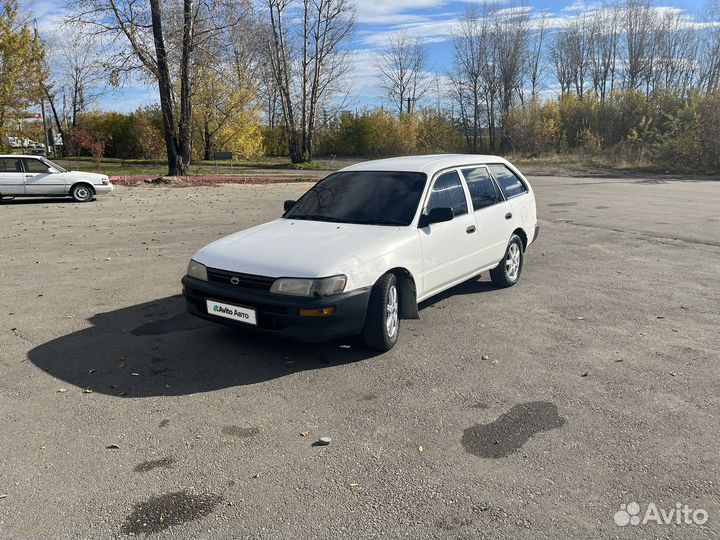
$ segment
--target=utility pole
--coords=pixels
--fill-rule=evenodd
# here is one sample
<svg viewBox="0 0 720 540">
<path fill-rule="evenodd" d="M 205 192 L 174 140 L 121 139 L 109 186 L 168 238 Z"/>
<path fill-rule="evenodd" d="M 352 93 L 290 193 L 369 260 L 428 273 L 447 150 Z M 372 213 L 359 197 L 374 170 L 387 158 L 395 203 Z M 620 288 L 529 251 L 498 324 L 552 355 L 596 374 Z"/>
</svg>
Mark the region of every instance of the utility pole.
<svg viewBox="0 0 720 540">
<path fill-rule="evenodd" d="M 41 116 L 42 121 L 43 133 L 45 145 L 45 150 L 46 156 L 50 150 L 49 146 L 48 127 L 47 129 L 45 110 L 45 101 L 44 97 L 41 92 L 40 98 Z M 34 19 L 34 33 L 35 39 L 39 41 L 39 34 L 38 30 L 37 19 Z M 43 81 L 39 80 L 38 82 L 41 87 L 43 82 Z"/>
</svg>

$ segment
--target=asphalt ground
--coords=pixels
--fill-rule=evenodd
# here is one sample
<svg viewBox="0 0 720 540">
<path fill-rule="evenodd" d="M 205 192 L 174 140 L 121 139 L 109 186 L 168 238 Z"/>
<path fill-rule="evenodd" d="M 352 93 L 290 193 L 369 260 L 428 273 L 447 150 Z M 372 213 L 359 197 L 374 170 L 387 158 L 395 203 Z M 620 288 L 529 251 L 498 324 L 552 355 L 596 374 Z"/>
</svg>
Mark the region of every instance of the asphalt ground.
<svg viewBox="0 0 720 540">
<path fill-rule="evenodd" d="M 296 198 L 309 184 L 118 188 L 113 195 L 85 205 L 61 200 L 15 200 L 0 204 L 0 538 L 101 538 L 144 535 L 154 538 L 563 538 L 716 538 L 720 530 L 720 374 L 720 182 L 666 178 L 532 178 L 542 227 L 540 239 L 528 250 L 520 284 L 496 291 L 485 277 L 461 285 L 422 305 L 420 320 L 402 321 L 400 342 L 391 352 L 377 356 L 353 340 L 312 345 L 262 338 L 186 316 L 178 283 L 193 252 L 217 237 L 278 217 L 285 199 Z M 615 513 L 637 501 L 641 519 L 650 503 L 669 513 L 677 503 L 707 512 L 706 523 L 616 525 Z M 322 435 L 333 438 L 329 447 L 313 446 Z"/>
</svg>

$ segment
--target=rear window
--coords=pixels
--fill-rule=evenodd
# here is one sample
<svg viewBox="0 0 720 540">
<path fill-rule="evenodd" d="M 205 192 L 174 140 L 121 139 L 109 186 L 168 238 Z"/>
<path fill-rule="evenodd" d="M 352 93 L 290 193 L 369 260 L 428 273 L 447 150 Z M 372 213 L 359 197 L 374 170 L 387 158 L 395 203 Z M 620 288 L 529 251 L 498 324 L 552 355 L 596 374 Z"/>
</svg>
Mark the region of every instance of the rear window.
<svg viewBox="0 0 720 540">
<path fill-rule="evenodd" d="M 478 167 L 476 168 L 463 169 L 462 172 L 466 180 L 472 200 L 474 211 L 498 203 L 501 199 L 500 194 L 486 167 Z"/>
<path fill-rule="evenodd" d="M 5 172 L 13 172 L 11 173 L 19 172 L 23 172 L 20 163 L 20 159 L 12 158 L 0 158 L 0 173 Z"/>
<path fill-rule="evenodd" d="M 488 167 L 496 179 L 507 198 L 514 197 L 526 193 L 528 190 L 526 185 L 511 171 L 504 165 L 497 164 L 495 165 L 489 165 Z"/>
</svg>

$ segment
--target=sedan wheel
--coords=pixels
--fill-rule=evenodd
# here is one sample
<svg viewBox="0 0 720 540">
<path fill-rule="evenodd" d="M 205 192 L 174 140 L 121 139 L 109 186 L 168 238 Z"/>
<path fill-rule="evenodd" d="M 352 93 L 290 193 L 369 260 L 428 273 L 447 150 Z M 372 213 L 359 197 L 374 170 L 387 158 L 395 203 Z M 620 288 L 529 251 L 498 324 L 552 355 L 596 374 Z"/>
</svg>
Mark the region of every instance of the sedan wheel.
<svg viewBox="0 0 720 540">
<path fill-rule="evenodd" d="M 78 202 L 87 202 L 93 199 L 94 194 L 93 191 L 90 187 L 86 185 L 81 184 L 74 187 L 71 193 L 74 200 Z"/>
<path fill-rule="evenodd" d="M 517 235 L 513 235 L 510 239 L 505 255 L 496 268 L 490 271 L 492 282 L 499 287 L 509 287 L 515 285 L 519 280 L 521 274 L 523 262 L 523 245 L 522 241 Z"/>
<path fill-rule="evenodd" d="M 382 276 L 372 289 L 368 305 L 363 333 L 364 341 L 369 348 L 384 352 L 389 350 L 397 343 L 400 328 L 399 309 L 399 297 L 396 277 L 391 272 Z"/>
<path fill-rule="evenodd" d="M 386 306 L 386 329 L 388 337 L 394 337 L 399 328 L 398 307 L 398 297 L 396 285 L 392 285 L 388 293 L 388 302 Z"/>
<path fill-rule="evenodd" d="M 518 277 L 520 269 L 520 249 L 516 243 L 514 243 L 509 246 L 505 264 L 506 268 L 506 272 L 509 279 L 513 281 L 516 281 Z"/>
</svg>

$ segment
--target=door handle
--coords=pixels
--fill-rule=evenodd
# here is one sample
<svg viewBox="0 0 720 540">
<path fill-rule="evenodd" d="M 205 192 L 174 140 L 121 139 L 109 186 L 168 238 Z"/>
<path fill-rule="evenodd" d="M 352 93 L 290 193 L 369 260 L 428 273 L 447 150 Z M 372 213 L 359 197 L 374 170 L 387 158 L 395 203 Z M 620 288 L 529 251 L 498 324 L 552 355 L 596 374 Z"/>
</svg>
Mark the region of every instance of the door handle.
<svg viewBox="0 0 720 540">
<path fill-rule="evenodd" d="M 476 227 L 473 225 L 471 225 L 466 228 L 466 232 L 467 234 L 471 234 L 475 232 L 476 231 Z"/>
<path fill-rule="evenodd" d="M 512 214 L 513 213 L 509 212 L 505 214 L 505 218 L 506 220 L 510 220 L 512 218 Z"/>
</svg>

